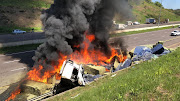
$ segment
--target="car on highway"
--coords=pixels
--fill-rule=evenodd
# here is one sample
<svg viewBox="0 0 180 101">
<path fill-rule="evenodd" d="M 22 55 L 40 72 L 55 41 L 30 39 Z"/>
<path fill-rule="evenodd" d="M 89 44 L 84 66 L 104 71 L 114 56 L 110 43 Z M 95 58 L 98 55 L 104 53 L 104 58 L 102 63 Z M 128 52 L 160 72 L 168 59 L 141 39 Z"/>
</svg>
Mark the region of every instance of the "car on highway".
<svg viewBox="0 0 180 101">
<path fill-rule="evenodd" d="M 132 23 L 134 24 L 132 25 L 140 25 L 140 23 L 136 21 Z"/>
<path fill-rule="evenodd" d="M 171 32 L 171 36 L 176 36 L 180 35 L 180 31 L 178 30 L 173 30 L 175 31 Z"/>
<path fill-rule="evenodd" d="M 23 34 L 27 32 L 19 29 L 16 29 L 11 32 L 14 34 Z"/>
<path fill-rule="evenodd" d="M 127 26 L 128 25 L 122 24 L 116 24 L 114 25 L 116 30 L 124 30 Z"/>
</svg>

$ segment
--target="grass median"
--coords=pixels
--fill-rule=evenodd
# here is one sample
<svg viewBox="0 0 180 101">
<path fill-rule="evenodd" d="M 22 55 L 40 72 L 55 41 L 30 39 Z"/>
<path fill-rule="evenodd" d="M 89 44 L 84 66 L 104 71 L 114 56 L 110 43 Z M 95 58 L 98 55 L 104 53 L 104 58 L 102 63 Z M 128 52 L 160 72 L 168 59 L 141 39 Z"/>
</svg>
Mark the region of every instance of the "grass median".
<svg viewBox="0 0 180 101">
<path fill-rule="evenodd" d="M 31 32 L 33 28 L 33 27 L 24 27 L 10 26 L 0 26 L 0 35 L 5 34 L 13 33 L 11 32 L 15 29 L 20 29 L 27 32 Z M 34 27 L 34 33 L 35 32 L 42 32 L 42 28 L 40 27 Z"/>
<path fill-rule="evenodd" d="M 136 34 L 140 33 L 149 32 L 161 30 L 175 28 L 179 27 L 177 26 L 173 26 L 175 27 L 170 26 L 168 27 L 157 28 L 144 30 L 136 31 L 125 32 L 114 34 L 110 34 L 110 38 L 111 37 L 123 36 L 127 35 Z"/>
<path fill-rule="evenodd" d="M 22 45 L 18 46 L 6 47 L 0 48 L 0 54 L 7 54 L 19 52 L 28 51 L 32 50 L 36 50 L 37 48 L 40 44 L 30 44 L 28 45 Z"/>
<path fill-rule="evenodd" d="M 177 50 L 167 55 L 165 55 L 155 60 L 143 62 L 144 63 L 133 66 L 133 68 L 129 68 L 119 72 L 117 74 L 114 78 L 110 75 L 100 79 L 84 87 L 80 87 L 67 92 L 52 99 L 49 99 L 49 101 L 59 101 L 63 100 L 70 101 L 114 101 L 133 100 L 138 101 L 143 100 L 147 101 L 150 100 L 171 101 L 178 101 L 180 98 L 180 48 L 177 49 Z"/>
</svg>

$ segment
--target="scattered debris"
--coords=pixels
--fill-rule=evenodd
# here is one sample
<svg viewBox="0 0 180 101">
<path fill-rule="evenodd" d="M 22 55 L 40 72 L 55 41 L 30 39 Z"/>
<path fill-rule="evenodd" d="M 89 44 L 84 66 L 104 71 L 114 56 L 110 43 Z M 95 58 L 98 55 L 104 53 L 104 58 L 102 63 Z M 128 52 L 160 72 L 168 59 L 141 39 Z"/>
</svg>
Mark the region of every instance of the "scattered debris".
<svg viewBox="0 0 180 101">
<path fill-rule="evenodd" d="M 165 48 L 167 47 L 163 47 L 163 42 L 159 42 L 154 45 L 139 46 L 138 45 L 135 49 L 134 48 L 131 52 L 134 50 L 134 52 L 132 56 L 132 60 L 133 64 L 138 64 L 143 61 L 151 60 L 152 59 L 156 59 L 160 56 L 167 54 L 171 52 L 170 49 Z"/>
<path fill-rule="evenodd" d="M 130 60 L 132 59 L 126 59 L 123 63 L 118 65 L 118 67 L 114 70 L 116 71 L 126 68 L 130 66 L 132 61 Z"/>
<path fill-rule="evenodd" d="M 98 75 L 103 75 L 106 71 L 105 67 L 101 66 L 89 65 L 83 65 L 85 73 L 88 74 L 97 75 L 100 74 Z"/>
</svg>

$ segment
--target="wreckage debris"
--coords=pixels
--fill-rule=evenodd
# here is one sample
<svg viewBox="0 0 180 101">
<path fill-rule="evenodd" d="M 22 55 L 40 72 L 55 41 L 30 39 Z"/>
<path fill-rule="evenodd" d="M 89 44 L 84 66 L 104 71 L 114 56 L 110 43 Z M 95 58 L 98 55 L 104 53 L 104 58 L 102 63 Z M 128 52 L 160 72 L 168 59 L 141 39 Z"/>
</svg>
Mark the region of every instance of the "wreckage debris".
<svg viewBox="0 0 180 101">
<path fill-rule="evenodd" d="M 118 71 L 122 69 L 126 68 L 130 66 L 132 62 L 131 59 L 126 59 L 121 65 L 121 62 L 115 70 L 116 71 Z"/>
<path fill-rule="evenodd" d="M 129 53 L 129 57 L 123 62 L 118 61 L 118 58 L 116 57 L 113 58 L 110 64 L 99 66 L 94 65 L 90 64 L 78 64 L 76 63 L 72 60 L 65 60 L 60 71 L 61 79 L 62 80 L 57 81 L 55 75 L 50 78 L 47 80 L 47 84 L 39 82 L 33 81 L 27 81 L 20 87 L 23 88 L 21 92 L 22 92 L 19 96 L 21 95 L 22 97 L 27 96 L 26 98 L 28 99 L 33 97 L 42 95 L 47 92 L 51 92 L 52 90 L 53 94 L 56 94 L 62 92 L 75 87 L 78 86 L 83 86 L 97 79 L 98 78 L 103 76 L 112 72 L 115 72 L 126 68 L 134 64 L 137 64 L 141 62 L 149 60 L 158 58 L 159 56 L 167 54 L 171 52 L 171 51 L 164 47 L 163 48 L 163 44 L 155 44 L 157 45 L 152 45 L 138 46 L 132 51 Z M 131 67 L 134 68 L 136 67 Z"/>
<path fill-rule="evenodd" d="M 158 43 L 155 44 L 157 45 L 150 45 L 152 46 L 148 45 L 142 46 L 137 46 L 134 50 L 133 56 L 132 58 L 132 62 L 135 64 L 137 64 L 143 61 L 151 60 L 152 59 L 156 59 L 160 56 L 165 55 L 171 52 L 170 49 L 168 49 L 164 47 L 163 48 L 163 43 L 158 42 Z"/>
<path fill-rule="evenodd" d="M 102 75 L 106 72 L 106 71 L 105 67 L 101 66 L 89 65 L 83 65 L 85 72 L 85 73 L 95 75 L 99 75 L 97 74 Z"/>
<path fill-rule="evenodd" d="M 22 92 L 27 94 L 31 94 L 39 96 L 47 92 L 49 92 L 49 90 L 53 88 L 54 85 L 50 84 L 47 84 L 39 82 L 32 81 L 28 80 L 30 81 L 27 81 L 23 84 L 21 86 Z"/>
</svg>

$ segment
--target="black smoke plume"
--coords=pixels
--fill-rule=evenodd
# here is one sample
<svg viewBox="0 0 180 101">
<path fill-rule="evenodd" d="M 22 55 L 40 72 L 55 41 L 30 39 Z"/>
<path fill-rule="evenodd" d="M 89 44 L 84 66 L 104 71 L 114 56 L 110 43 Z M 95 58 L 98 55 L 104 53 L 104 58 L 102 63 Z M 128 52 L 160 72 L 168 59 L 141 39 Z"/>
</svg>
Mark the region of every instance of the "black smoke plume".
<svg viewBox="0 0 180 101">
<path fill-rule="evenodd" d="M 94 48 L 98 48 L 107 55 L 107 56 L 111 54 L 110 50 L 108 45 L 109 33 L 112 27 L 113 21 L 112 21 L 114 17 L 115 13 L 119 13 L 123 15 L 124 17 L 129 16 L 130 12 L 129 6 L 128 4 L 128 0 L 54 0 L 54 4 L 52 4 L 50 8 L 42 12 L 41 19 L 44 27 L 44 31 L 46 36 L 47 41 L 38 47 L 34 57 L 33 58 L 35 62 L 34 68 L 35 67 L 39 68 L 38 67 L 39 64 L 43 66 L 44 67 L 42 73 L 47 70 L 49 69 L 53 69 L 52 65 L 51 67 L 52 61 L 56 66 L 58 62 L 58 60 L 62 57 L 58 54 L 68 55 L 72 54 L 75 49 L 73 47 L 74 45 L 78 45 L 82 43 L 84 39 L 84 32 L 88 30 L 88 32 L 94 34 L 96 39 L 93 43 Z"/>
</svg>

